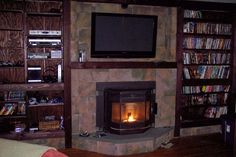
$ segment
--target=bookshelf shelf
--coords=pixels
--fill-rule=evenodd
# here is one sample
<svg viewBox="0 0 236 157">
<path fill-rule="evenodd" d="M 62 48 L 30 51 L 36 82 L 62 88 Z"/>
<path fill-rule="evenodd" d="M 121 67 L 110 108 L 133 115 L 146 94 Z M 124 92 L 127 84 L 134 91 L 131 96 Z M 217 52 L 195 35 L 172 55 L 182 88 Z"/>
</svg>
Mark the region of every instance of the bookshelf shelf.
<svg viewBox="0 0 236 157">
<path fill-rule="evenodd" d="M 177 59 L 180 61 L 177 65 L 177 94 L 176 117 L 176 122 L 175 135 L 178 136 L 181 128 L 215 125 L 220 124 L 220 117 L 231 112 L 230 110 L 234 109 L 231 104 L 233 61 L 233 21 L 232 16 L 229 11 L 223 11 L 221 12 L 213 10 L 191 10 L 179 8 L 178 13 L 178 25 L 177 36 L 179 37 L 177 45 L 177 52 L 178 50 Z"/>
<path fill-rule="evenodd" d="M 27 117 L 27 115 L 2 115 L 1 114 L 0 119 L 26 119 Z"/>
<path fill-rule="evenodd" d="M 220 121 L 219 117 L 218 119 L 213 118 L 215 119 L 209 118 L 204 118 L 206 119 L 201 119 L 195 120 L 197 119 L 192 120 L 188 120 L 184 121 L 181 122 L 181 127 L 186 128 L 192 127 L 205 126 L 215 125 L 219 125 L 221 121 Z"/>
<path fill-rule="evenodd" d="M 63 90 L 64 88 L 64 83 L 32 83 L 28 84 L 4 84 L 0 85 L 0 91 L 7 91 L 16 90 L 29 91 L 33 91 L 50 90 Z"/>
<path fill-rule="evenodd" d="M 188 37 L 192 37 L 192 36 L 200 38 L 202 37 L 205 38 L 217 38 L 215 37 L 220 38 L 218 37 L 225 39 L 232 37 L 231 36 L 231 34 L 226 35 L 224 34 L 215 34 L 201 33 L 185 33 L 184 36 Z"/>
<path fill-rule="evenodd" d="M 217 85 L 215 84 L 220 85 L 226 85 L 230 84 L 230 80 L 228 79 L 184 79 L 183 84 L 184 86 L 191 85 L 197 85 L 195 84 L 200 85 Z"/>
<path fill-rule="evenodd" d="M 192 106 L 182 106 L 182 108 L 196 108 L 209 106 L 218 107 L 223 107 L 228 105 L 226 104 L 219 104 L 221 105 L 217 104 L 199 104 L 201 105 L 197 104 L 193 104 Z"/>
</svg>

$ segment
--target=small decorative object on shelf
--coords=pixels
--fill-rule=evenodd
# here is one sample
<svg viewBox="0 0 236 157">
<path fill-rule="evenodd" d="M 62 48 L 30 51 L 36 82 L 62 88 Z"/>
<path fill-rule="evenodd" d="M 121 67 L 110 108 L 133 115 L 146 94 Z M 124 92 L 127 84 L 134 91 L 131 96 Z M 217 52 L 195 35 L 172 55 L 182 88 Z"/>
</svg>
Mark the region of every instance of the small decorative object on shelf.
<svg viewBox="0 0 236 157">
<path fill-rule="evenodd" d="M 60 116 L 60 129 L 64 129 L 64 120 L 63 116 Z"/>
<path fill-rule="evenodd" d="M 81 62 L 81 63 L 86 61 L 86 53 L 84 49 L 80 49 L 79 54 L 79 62 Z"/>
</svg>

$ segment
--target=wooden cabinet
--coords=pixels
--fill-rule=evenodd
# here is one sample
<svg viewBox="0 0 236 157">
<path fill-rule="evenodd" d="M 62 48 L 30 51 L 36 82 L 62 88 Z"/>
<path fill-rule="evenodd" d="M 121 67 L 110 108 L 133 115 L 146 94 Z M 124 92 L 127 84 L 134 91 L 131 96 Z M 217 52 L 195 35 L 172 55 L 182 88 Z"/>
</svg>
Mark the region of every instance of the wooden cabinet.
<svg viewBox="0 0 236 157">
<path fill-rule="evenodd" d="M 23 124 L 24 128 L 24 133 L 26 134 L 33 128 L 39 128 L 39 132 L 44 130 L 40 130 L 39 125 L 45 122 L 53 121 L 57 121 L 60 126 L 55 129 L 48 129 L 53 132 L 58 131 L 63 132 L 57 135 L 64 135 L 64 129 L 63 122 L 65 116 L 64 113 L 65 99 L 64 72 L 68 69 L 65 69 L 63 46 L 64 40 L 63 33 L 64 35 L 64 16 L 63 18 L 64 1 L 56 0 L 20 0 L 18 1 L 1 1 L 0 4 L 0 84 L 0 109 L 3 113 L 0 116 L 0 136 L 4 134 L 4 138 L 7 133 L 17 133 L 16 129 L 19 123 Z M 18 96 L 21 92 L 25 94 L 21 97 L 16 99 L 9 97 L 14 94 Z M 24 106 L 24 112 L 20 113 L 21 106 Z M 51 137 L 55 137 L 54 132 Z M 47 131 L 47 137 L 50 137 Z M 37 139 L 38 135 L 34 135 Z M 7 112 L 3 110 L 6 108 Z"/>
<path fill-rule="evenodd" d="M 233 49 L 233 22 L 232 13 L 225 11 L 197 10 L 184 9 L 178 9 L 178 42 L 177 51 L 178 61 L 177 92 L 176 123 L 175 134 L 178 135 L 181 128 L 213 125 L 220 124 L 220 116 L 234 111 L 234 107 L 231 103 L 232 93 Z"/>
</svg>

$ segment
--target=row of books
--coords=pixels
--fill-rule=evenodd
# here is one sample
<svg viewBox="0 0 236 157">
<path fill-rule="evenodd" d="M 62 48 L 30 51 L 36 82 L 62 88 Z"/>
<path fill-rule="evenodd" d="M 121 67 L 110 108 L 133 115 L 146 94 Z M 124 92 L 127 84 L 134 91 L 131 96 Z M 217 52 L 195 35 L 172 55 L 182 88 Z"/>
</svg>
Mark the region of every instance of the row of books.
<svg viewBox="0 0 236 157">
<path fill-rule="evenodd" d="M 231 46 L 231 39 L 217 38 L 213 38 L 197 37 L 185 37 L 183 41 L 183 48 L 194 49 L 213 49 L 226 50 L 230 50 Z"/>
<path fill-rule="evenodd" d="M 186 64 L 230 64 L 230 60 L 231 54 L 229 53 L 221 53 L 211 52 L 205 53 L 190 51 L 187 51 L 183 52 L 183 63 Z"/>
<path fill-rule="evenodd" d="M 221 115 L 223 115 L 227 114 L 227 106 L 219 107 L 215 107 L 211 106 L 213 107 L 208 107 L 205 111 L 204 117 L 209 118 L 220 118 Z"/>
<path fill-rule="evenodd" d="M 26 106 L 25 102 L 20 102 L 18 103 L 7 103 L 3 105 L 0 111 L 0 115 L 2 116 L 3 114 L 4 116 L 11 115 L 22 115 L 26 114 Z"/>
<path fill-rule="evenodd" d="M 216 66 L 199 65 L 200 66 L 184 67 L 183 70 L 184 78 L 187 79 L 228 79 L 230 74 L 230 66 Z"/>
<path fill-rule="evenodd" d="M 184 24 L 183 31 L 185 33 L 195 33 L 204 34 L 227 35 L 231 35 L 232 33 L 232 25 L 230 24 L 224 24 L 208 23 L 192 22 L 187 22 Z"/>
<path fill-rule="evenodd" d="M 231 85 L 204 85 L 202 86 L 183 86 L 183 88 L 182 93 L 185 94 L 193 94 L 204 93 L 219 92 L 229 92 L 230 86 Z"/>
<path fill-rule="evenodd" d="M 184 10 L 184 18 L 194 18 L 201 19 L 202 17 L 202 12 L 201 11 L 189 10 Z"/>
<path fill-rule="evenodd" d="M 24 100 L 26 95 L 26 92 L 24 91 L 6 91 L 8 92 L 4 92 L 4 100 L 7 101 L 22 100 Z"/>
<path fill-rule="evenodd" d="M 195 95 L 188 95 L 183 98 L 183 103 L 185 106 L 194 105 L 202 105 L 206 104 L 217 105 L 223 105 L 227 103 L 228 97 L 228 93 L 218 93 L 216 94 L 211 94 Z"/>
</svg>

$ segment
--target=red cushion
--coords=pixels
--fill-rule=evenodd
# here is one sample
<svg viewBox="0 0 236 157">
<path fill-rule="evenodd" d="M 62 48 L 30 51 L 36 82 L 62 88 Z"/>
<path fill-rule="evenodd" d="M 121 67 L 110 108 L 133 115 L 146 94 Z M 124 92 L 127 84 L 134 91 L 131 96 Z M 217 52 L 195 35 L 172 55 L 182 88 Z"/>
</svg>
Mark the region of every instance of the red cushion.
<svg viewBox="0 0 236 157">
<path fill-rule="evenodd" d="M 43 157 L 68 157 L 68 156 L 58 151 L 51 149 L 47 150 L 42 156 Z"/>
</svg>

